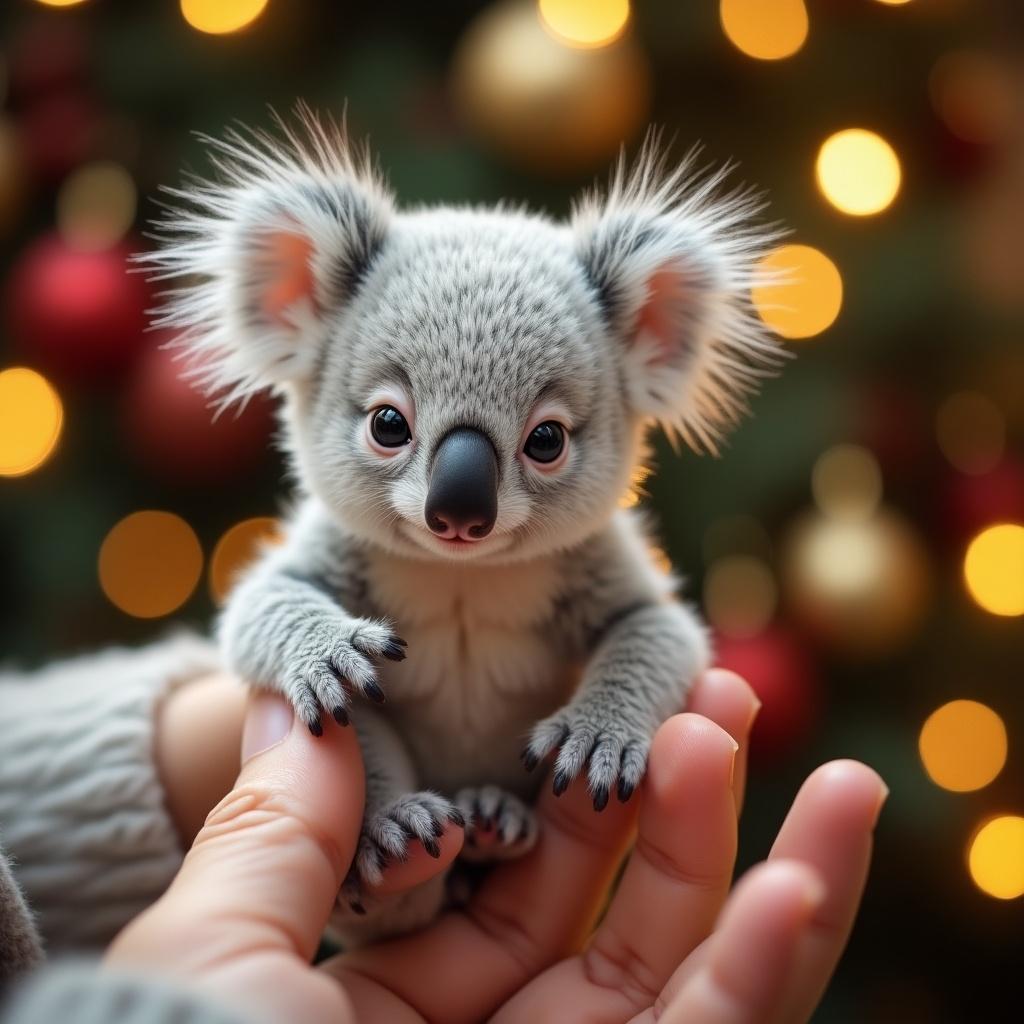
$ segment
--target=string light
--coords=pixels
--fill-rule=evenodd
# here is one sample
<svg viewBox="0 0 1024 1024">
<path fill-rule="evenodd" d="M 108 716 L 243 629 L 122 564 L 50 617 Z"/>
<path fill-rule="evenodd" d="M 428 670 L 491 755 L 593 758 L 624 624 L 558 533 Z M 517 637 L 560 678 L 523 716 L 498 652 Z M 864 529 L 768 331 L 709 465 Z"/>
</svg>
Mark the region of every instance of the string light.
<svg viewBox="0 0 1024 1024">
<path fill-rule="evenodd" d="M 842 307 L 843 289 L 842 280 L 837 267 L 824 253 L 808 245 L 789 244 L 776 248 L 760 261 L 759 268 L 766 282 L 752 289 L 751 297 L 760 317 L 773 330 L 786 339 L 805 339 L 821 333 L 835 321 Z"/>
<path fill-rule="evenodd" d="M 985 893 L 999 899 L 1008 900 L 1024 895 L 1024 817 L 1013 815 L 1004 815 L 992 819 L 982 826 L 973 837 L 968 848 L 968 866 L 973 882 Z"/>
<path fill-rule="evenodd" d="M 777 604 L 777 587 L 770 568 L 760 559 L 744 555 L 738 555 L 721 559 L 713 564 L 706 576 L 703 595 L 705 612 L 711 625 L 722 634 L 740 639 L 755 636 L 763 630 L 771 620 Z"/>
<path fill-rule="evenodd" d="M 61 186 L 57 199 L 56 218 L 59 231 L 68 243 L 78 249 L 99 250 L 109 248 L 121 240 L 134 222 L 137 204 L 137 194 L 134 182 L 125 168 L 113 162 L 104 161 L 86 165 L 71 174 Z"/>
<path fill-rule="evenodd" d="M 234 524 L 218 541 L 211 556 L 209 570 L 209 584 L 211 596 L 218 604 L 223 603 L 242 570 L 252 563 L 264 545 L 280 540 L 280 525 L 277 519 L 270 517 L 256 517 Z"/>
<path fill-rule="evenodd" d="M 748 56 L 763 60 L 777 60 L 791 56 L 803 46 L 808 34 L 809 22 L 804 0 L 720 0 L 720 19 L 724 33 L 736 48 Z"/>
<path fill-rule="evenodd" d="M 943 454 L 954 467 L 965 474 L 976 475 L 987 473 L 996 467 L 1001 460 L 1005 448 L 1006 426 L 1003 414 L 993 401 L 980 393 L 967 391 L 954 394 L 941 405 L 936 418 L 936 436 L 939 447 Z"/>
<path fill-rule="evenodd" d="M 882 498 L 882 478 L 878 462 L 871 452 L 859 445 L 843 444 L 829 449 L 818 458 L 812 471 L 812 493 L 816 504 L 823 514 L 840 519 L 865 520 L 875 513 Z"/>
<path fill-rule="evenodd" d="M 252 23 L 266 8 L 268 0 L 180 0 L 181 13 L 189 24 L 200 31 L 211 34 L 225 34 L 237 31 Z"/>
<path fill-rule="evenodd" d="M 977 791 L 992 782 L 1004 767 L 1007 754 L 1007 731 L 1000 716 L 984 704 L 971 700 L 956 700 L 939 707 L 925 721 L 919 736 L 919 753 L 927 774 L 936 785 L 954 792 Z"/>
<path fill-rule="evenodd" d="M 127 614 L 140 618 L 155 618 L 169 614 L 181 606 L 192 594 L 202 574 L 203 554 L 195 533 L 185 521 L 172 513 L 148 510 L 134 513 L 124 518 L 111 529 L 104 540 L 99 553 L 98 571 L 101 588 L 111 602 Z"/>
<path fill-rule="evenodd" d="M 41 466 L 52 454 L 59 440 L 63 422 L 63 409 L 61 401 L 53 387 L 42 375 L 28 368 L 16 367 L 0 372 L 0 475 L 10 477 L 22 476 Z"/>
<path fill-rule="evenodd" d="M 630 0 L 539 0 L 538 9 L 542 24 L 560 41 L 579 48 L 594 48 L 609 45 L 624 33 L 630 18 Z"/>
<path fill-rule="evenodd" d="M 817 183 L 825 197 L 840 211 L 855 216 L 865 216 L 880 213 L 892 203 L 899 191 L 901 183 L 901 171 L 899 159 L 890 144 L 878 134 L 861 128 L 851 128 L 833 134 L 821 145 L 816 164 Z"/>
<path fill-rule="evenodd" d="M 964 577 L 969 593 L 984 610 L 996 615 L 1009 617 L 1024 615 L 1024 526 L 1013 523 L 1003 523 L 986 528 L 971 541 L 964 560 Z"/>
</svg>

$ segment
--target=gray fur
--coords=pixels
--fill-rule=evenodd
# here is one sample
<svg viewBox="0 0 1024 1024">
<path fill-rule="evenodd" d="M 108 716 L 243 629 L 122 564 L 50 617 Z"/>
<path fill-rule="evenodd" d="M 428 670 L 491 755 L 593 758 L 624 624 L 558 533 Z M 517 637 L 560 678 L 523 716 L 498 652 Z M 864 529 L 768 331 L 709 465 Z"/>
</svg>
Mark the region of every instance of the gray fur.
<svg viewBox="0 0 1024 1024">
<path fill-rule="evenodd" d="M 186 280 L 171 292 L 161 323 L 179 330 L 200 378 L 233 401 L 267 385 L 281 393 L 285 443 L 302 496 L 282 546 L 270 550 L 233 592 L 219 629 L 229 665 L 256 685 L 283 691 L 314 731 L 325 712 L 356 724 L 366 760 L 368 797 L 363 841 L 338 913 L 362 910 L 360 937 L 422 924 L 440 905 L 437 885 L 401 901 L 364 903 L 365 886 L 412 841 L 431 847 L 445 823 L 463 813 L 498 815 L 496 857 L 532 846 L 536 826 L 526 808 L 539 783 L 519 763 L 553 756 L 556 792 L 583 774 L 600 809 L 613 793 L 626 800 L 641 781 L 655 728 L 683 705 L 688 686 L 709 660 L 707 635 L 693 611 L 673 598 L 675 582 L 654 564 L 638 517 L 617 508 L 644 453 L 644 437 L 652 418 L 695 445 L 713 449 L 778 351 L 749 307 L 757 260 L 774 236 L 750 223 L 758 205 L 745 195 L 719 196 L 720 175 L 695 183 L 687 164 L 666 175 L 652 143 L 632 173 L 620 165 L 607 194 L 586 197 L 567 224 L 518 209 L 433 208 L 398 212 L 367 160 L 353 158 L 345 138 L 303 113 L 307 141 L 235 134 L 213 145 L 223 180 L 177 192 L 190 206 L 167 217 L 165 249 L 147 258 L 160 277 Z M 433 537 L 422 519 L 433 451 L 447 431 L 469 425 L 490 438 L 499 462 L 497 522 L 485 541 L 454 547 Z M 276 318 L 265 296 L 283 271 L 274 246 L 283 233 L 309 244 L 313 286 Z M 554 416 L 570 430 L 568 456 L 561 470 L 546 475 L 521 455 L 524 433 L 537 416 Z M 403 406 L 414 440 L 393 456 L 375 454 L 365 435 L 367 415 L 382 402 Z"/>
</svg>

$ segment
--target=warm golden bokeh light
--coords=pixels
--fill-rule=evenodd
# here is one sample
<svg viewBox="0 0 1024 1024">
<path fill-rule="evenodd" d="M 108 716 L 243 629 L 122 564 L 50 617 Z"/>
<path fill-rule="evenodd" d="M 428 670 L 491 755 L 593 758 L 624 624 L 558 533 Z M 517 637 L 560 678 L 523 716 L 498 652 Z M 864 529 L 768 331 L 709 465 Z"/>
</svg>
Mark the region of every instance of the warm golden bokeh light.
<svg viewBox="0 0 1024 1024">
<path fill-rule="evenodd" d="M 209 585 L 212 598 L 219 604 L 223 603 L 241 571 L 254 560 L 265 545 L 280 541 L 280 522 L 274 517 L 255 517 L 238 523 L 227 530 L 217 543 L 211 556 L 209 568 Z"/>
<path fill-rule="evenodd" d="M 543 24 L 561 41 L 573 46 L 588 48 L 608 45 L 620 37 L 625 30 L 630 16 L 630 0 L 539 0 L 538 9 Z"/>
<path fill-rule="evenodd" d="M 892 203 L 899 191 L 901 183 L 901 169 L 898 157 L 888 142 L 876 133 L 861 128 L 853 128 L 834 133 L 821 145 L 816 164 L 817 183 L 825 197 L 840 211 L 855 216 L 878 214 Z"/>
<path fill-rule="evenodd" d="M 765 282 L 752 289 L 752 299 L 760 317 L 773 330 L 786 339 L 809 338 L 827 329 L 836 319 L 842 306 L 843 288 L 841 276 L 835 264 L 819 250 L 807 245 L 787 244 L 774 250 L 761 260 L 759 267 Z"/>
<path fill-rule="evenodd" d="M 968 851 L 968 864 L 971 876 L 977 887 L 987 894 L 1000 899 L 1008 900 L 1024 895 L 1024 816 L 1006 815 L 992 819 L 979 829 L 972 839 Z"/>
<path fill-rule="evenodd" d="M 1004 767 L 1007 754 L 1007 731 L 1000 716 L 984 704 L 970 700 L 955 700 L 940 707 L 926 719 L 919 737 L 919 753 L 927 774 L 939 787 L 956 792 L 966 792 L 980 789 L 992 782 Z"/>
<path fill-rule="evenodd" d="M 882 482 L 881 471 L 874 455 L 868 449 L 852 444 L 841 444 L 827 450 L 816 460 L 812 473 L 812 492 L 816 504 L 822 513 L 835 518 L 865 519 L 874 514 L 880 503 L 882 495 Z"/>
<path fill-rule="evenodd" d="M 995 468 L 1003 456 L 1006 436 L 1006 423 L 1002 412 L 992 400 L 981 393 L 967 391 L 954 394 L 941 405 L 936 418 L 936 436 L 939 447 L 946 459 L 959 471 L 972 475 L 983 474 Z"/>
<path fill-rule="evenodd" d="M 268 0 L 180 0 L 181 11 L 186 21 L 195 28 L 206 33 L 215 34 L 226 34 L 243 28 L 255 20 L 267 6 Z"/>
<path fill-rule="evenodd" d="M 739 638 L 751 637 L 761 632 L 771 620 L 777 604 L 777 589 L 771 569 L 760 559 L 744 555 L 736 555 L 719 560 L 712 565 L 705 579 L 703 596 L 705 612 L 711 625 L 722 634 Z"/>
<path fill-rule="evenodd" d="M 58 228 L 67 242 L 75 248 L 89 250 L 100 250 L 108 248 L 120 241 L 131 227 L 136 214 L 137 194 L 134 182 L 127 170 L 116 162 L 102 161 L 86 165 L 72 173 L 61 186 L 57 199 L 56 217 Z"/>
<path fill-rule="evenodd" d="M 803 0 L 720 0 L 720 21 L 727 38 L 744 54 L 761 60 L 776 60 L 791 56 L 801 48 L 807 38 L 809 25 L 807 10 Z"/>
<path fill-rule="evenodd" d="M 911 2 L 911 0 L 877 0 L 879 3 L 890 6 L 900 6 L 905 5 Z"/>
<path fill-rule="evenodd" d="M 155 618 L 174 612 L 191 596 L 201 576 L 203 564 L 202 550 L 194 532 L 184 520 L 171 513 L 160 511 L 140 511 L 125 517 L 111 529 L 104 540 L 99 554 L 98 569 L 100 585 L 110 601 L 127 614 L 140 618 Z"/>
<path fill-rule="evenodd" d="M 52 7 L 71 7 L 85 2 L 85 0 L 37 0 L 41 5 Z"/>
<path fill-rule="evenodd" d="M 39 467 L 51 455 L 59 440 L 63 422 L 63 408 L 59 396 L 46 379 L 31 369 L 16 367 L 0 372 L 0 475 L 12 477 L 26 474 Z"/>
<path fill-rule="evenodd" d="M 999 616 L 1024 616 L 1024 526 L 1012 522 L 992 526 L 984 530 L 971 541 L 964 562 L 964 578 L 971 596 L 984 610 Z"/>
</svg>

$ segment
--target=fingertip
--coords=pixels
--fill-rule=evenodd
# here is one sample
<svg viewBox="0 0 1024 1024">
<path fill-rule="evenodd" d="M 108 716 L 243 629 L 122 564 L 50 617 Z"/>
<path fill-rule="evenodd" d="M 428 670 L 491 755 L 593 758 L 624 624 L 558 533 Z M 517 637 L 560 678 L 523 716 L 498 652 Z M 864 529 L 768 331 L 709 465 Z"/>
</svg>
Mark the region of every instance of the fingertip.
<svg viewBox="0 0 1024 1024">
<path fill-rule="evenodd" d="M 449 820 L 437 840 L 423 844 L 416 842 L 410 843 L 406 860 L 391 862 L 385 866 L 381 881 L 372 888 L 380 894 L 396 894 L 417 886 L 448 869 L 460 852 L 465 842 L 464 826 Z"/>
<path fill-rule="evenodd" d="M 723 781 L 731 781 L 734 762 L 739 746 L 735 739 L 721 726 L 700 714 L 687 712 L 672 717 L 660 727 L 653 740 L 649 763 L 649 778 L 654 784 L 676 778 L 682 779 L 697 772 L 710 781 L 720 775 Z"/>
<path fill-rule="evenodd" d="M 807 779 L 801 790 L 809 797 L 842 811 L 845 818 L 873 829 L 889 794 L 889 790 L 879 773 L 864 763 L 851 759 L 838 759 L 819 766 Z"/>
</svg>

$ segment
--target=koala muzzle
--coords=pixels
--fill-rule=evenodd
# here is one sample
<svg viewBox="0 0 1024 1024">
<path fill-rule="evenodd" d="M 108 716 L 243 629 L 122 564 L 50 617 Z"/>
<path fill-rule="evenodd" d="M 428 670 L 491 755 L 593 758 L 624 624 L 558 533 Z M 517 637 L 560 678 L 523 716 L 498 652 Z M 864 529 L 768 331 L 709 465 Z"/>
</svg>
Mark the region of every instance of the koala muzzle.
<svg viewBox="0 0 1024 1024">
<path fill-rule="evenodd" d="M 424 513 L 428 528 L 442 539 L 471 541 L 483 539 L 492 531 L 497 515 L 498 462 L 494 446 L 485 434 L 470 427 L 456 427 L 441 440 L 434 455 Z"/>
</svg>

